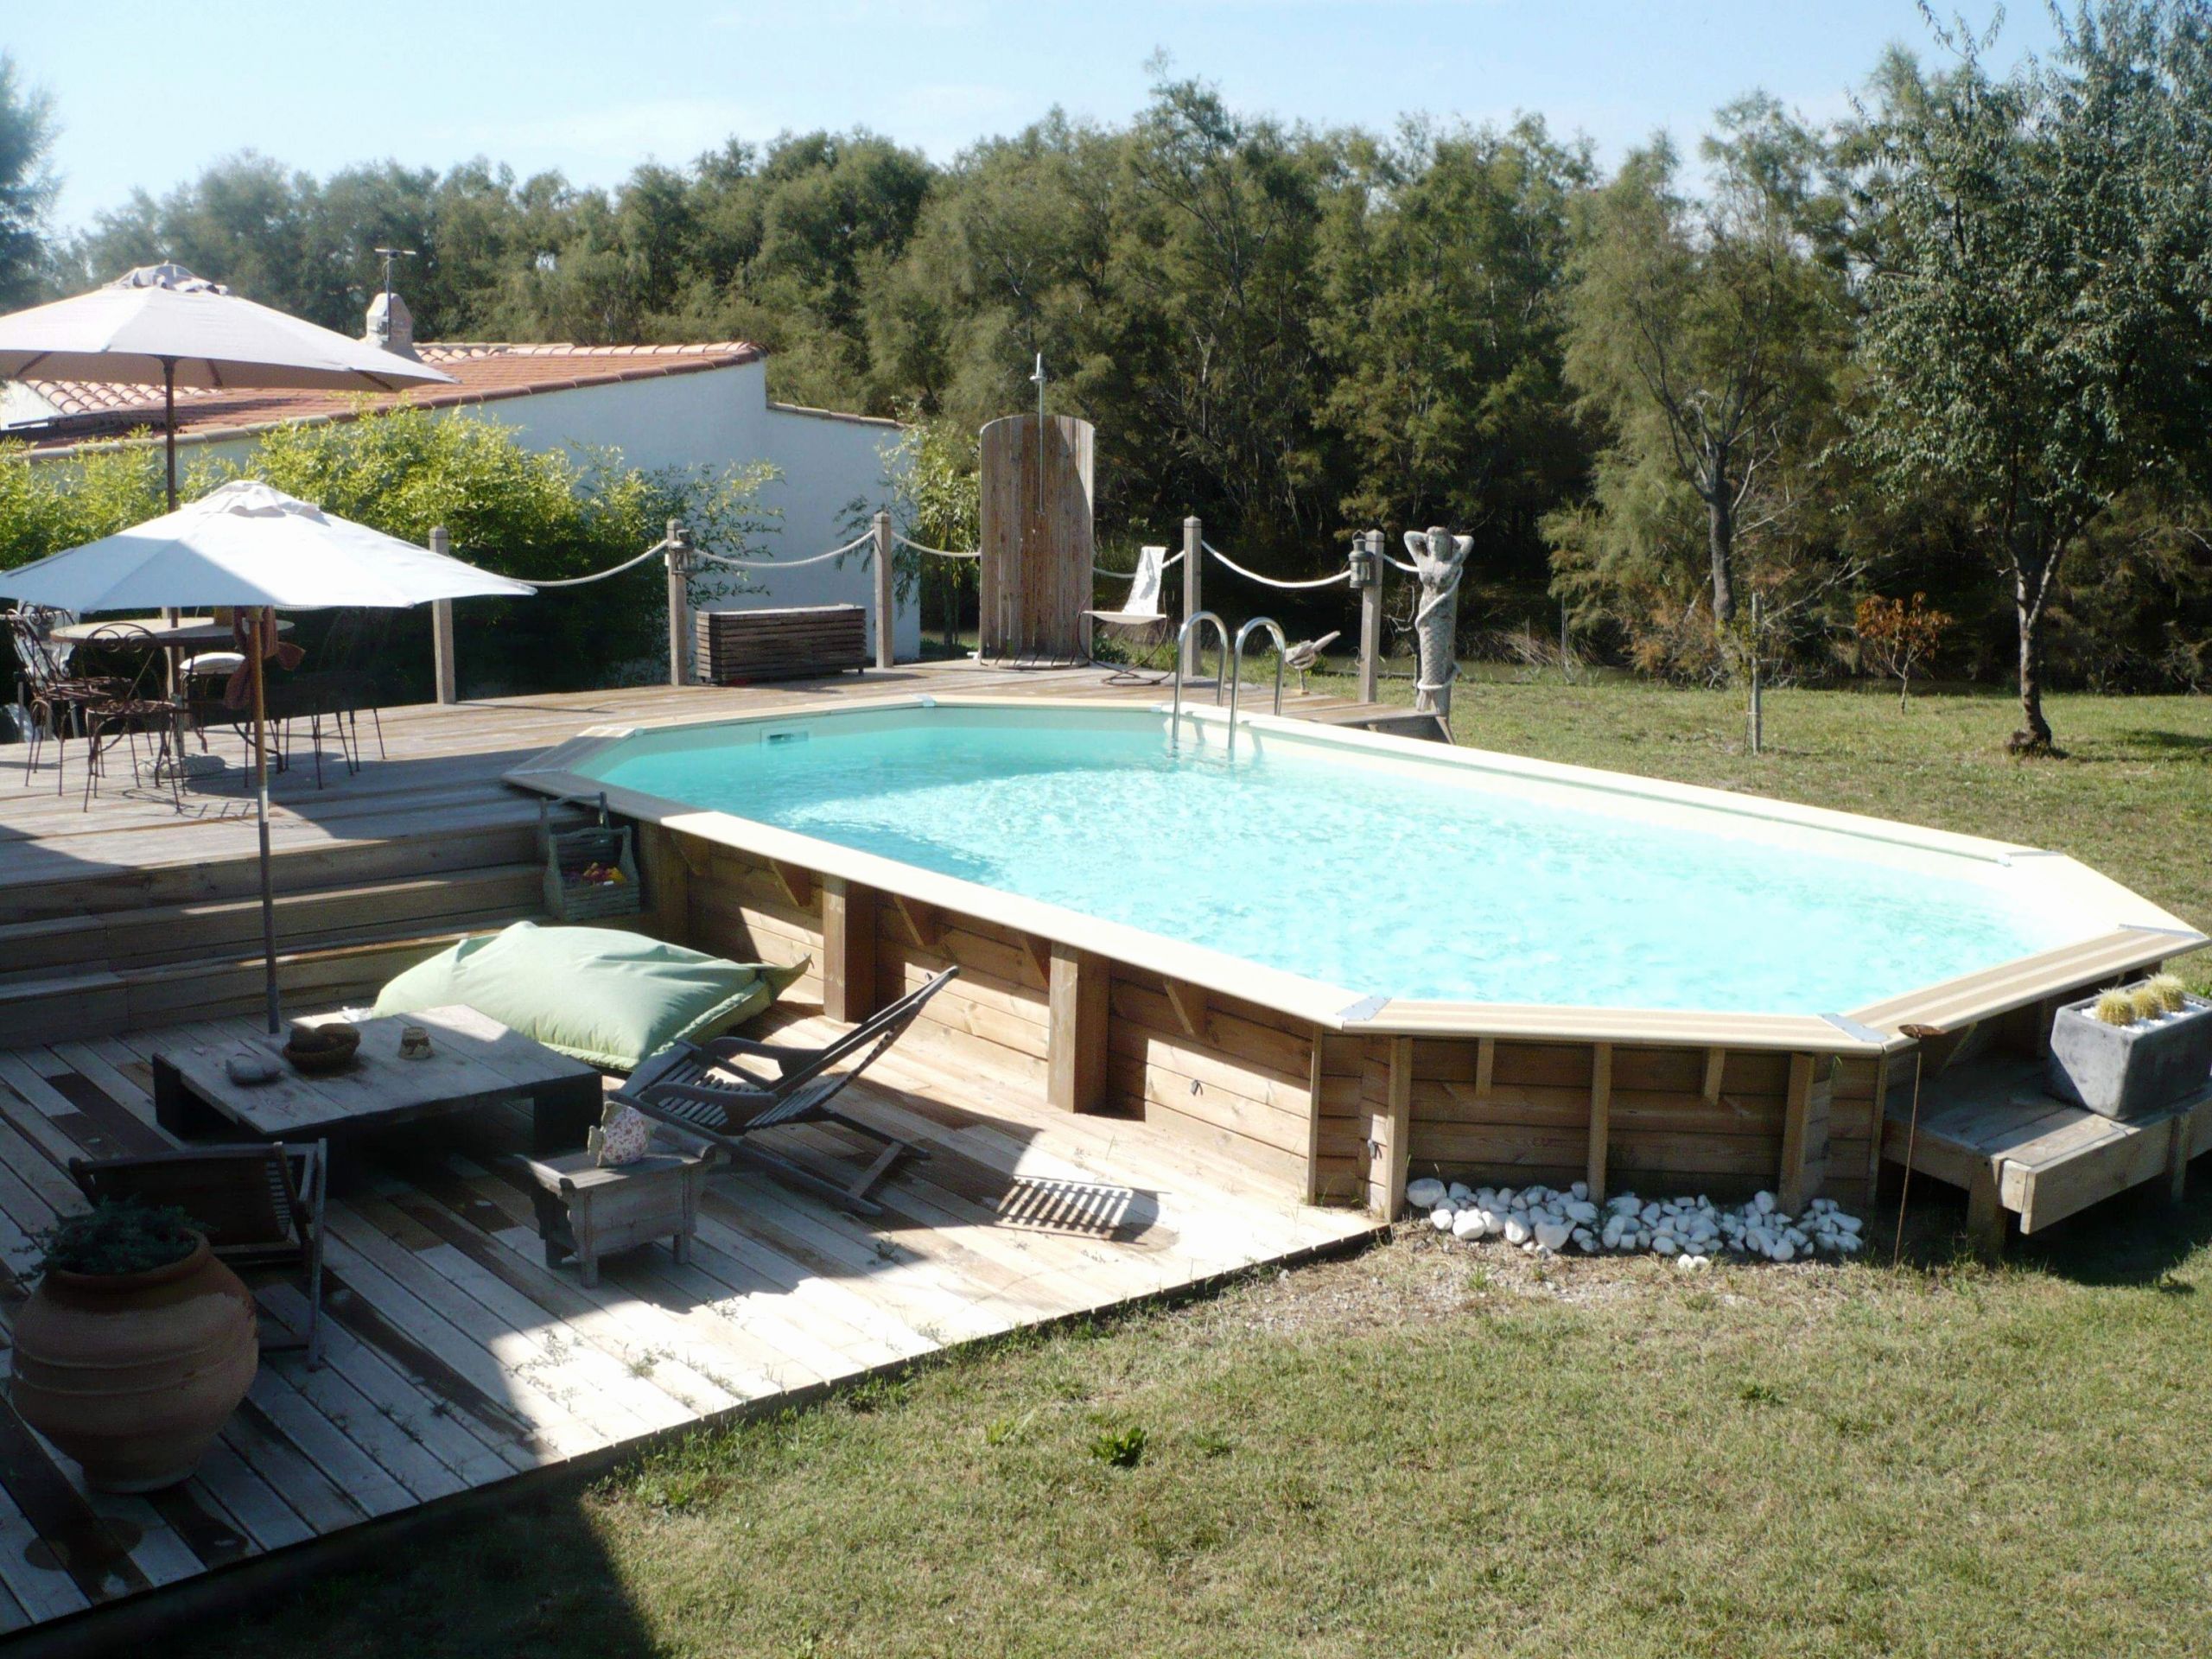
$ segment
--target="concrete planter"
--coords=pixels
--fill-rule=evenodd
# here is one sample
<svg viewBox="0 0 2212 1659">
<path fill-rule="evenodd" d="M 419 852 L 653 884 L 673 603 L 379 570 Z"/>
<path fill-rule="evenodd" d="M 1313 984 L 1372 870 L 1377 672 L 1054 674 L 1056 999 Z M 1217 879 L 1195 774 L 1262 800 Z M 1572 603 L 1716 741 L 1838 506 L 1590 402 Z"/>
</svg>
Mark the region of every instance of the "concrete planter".
<svg viewBox="0 0 2212 1659">
<path fill-rule="evenodd" d="M 2191 995 L 2183 1010 L 2124 1027 L 2104 1024 L 2092 1017 L 2094 997 L 2060 1007 L 2053 1023 L 2045 1084 L 2052 1093 L 2107 1117 L 2127 1118 L 2152 1113 L 2212 1088 L 2212 1003 Z"/>
</svg>

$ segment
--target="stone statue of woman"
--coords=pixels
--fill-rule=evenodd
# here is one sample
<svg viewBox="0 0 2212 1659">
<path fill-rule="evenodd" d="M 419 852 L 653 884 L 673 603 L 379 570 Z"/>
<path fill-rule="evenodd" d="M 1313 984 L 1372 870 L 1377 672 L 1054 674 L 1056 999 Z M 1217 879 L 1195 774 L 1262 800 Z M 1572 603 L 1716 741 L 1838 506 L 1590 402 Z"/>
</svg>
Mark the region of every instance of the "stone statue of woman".
<svg viewBox="0 0 2212 1659">
<path fill-rule="evenodd" d="M 1444 528 L 1433 526 L 1425 532 L 1406 531 L 1403 537 L 1422 591 L 1414 618 L 1419 666 L 1415 707 L 1418 711 L 1436 714 L 1449 720 L 1452 683 L 1459 673 L 1455 651 L 1457 594 L 1466 558 L 1471 550 L 1471 536 L 1454 536 Z"/>
</svg>

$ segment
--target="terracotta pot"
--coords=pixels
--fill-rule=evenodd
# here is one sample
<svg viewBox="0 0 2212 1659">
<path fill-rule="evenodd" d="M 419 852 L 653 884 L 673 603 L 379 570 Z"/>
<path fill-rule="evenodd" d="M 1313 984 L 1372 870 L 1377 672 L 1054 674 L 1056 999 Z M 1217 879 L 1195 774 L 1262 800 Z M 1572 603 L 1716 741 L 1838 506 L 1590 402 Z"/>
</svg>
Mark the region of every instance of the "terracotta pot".
<svg viewBox="0 0 2212 1659">
<path fill-rule="evenodd" d="M 51 1268 L 16 1318 L 11 1400 L 22 1418 L 81 1464 L 92 1485 L 115 1493 L 153 1491 L 184 1481 L 251 1385 L 258 1364 L 257 1313 L 251 1294 L 233 1272 L 214 1257 L 202 1238 L 189 1256 L 134 1274 L 88 1274 Z"/>
</svg>

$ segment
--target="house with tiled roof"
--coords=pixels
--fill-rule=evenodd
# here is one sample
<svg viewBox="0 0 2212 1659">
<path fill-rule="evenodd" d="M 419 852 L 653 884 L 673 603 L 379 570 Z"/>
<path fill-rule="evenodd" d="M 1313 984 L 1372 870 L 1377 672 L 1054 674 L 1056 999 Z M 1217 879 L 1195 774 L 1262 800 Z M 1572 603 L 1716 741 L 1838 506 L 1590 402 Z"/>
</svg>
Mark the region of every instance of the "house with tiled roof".
<svg viewBox="0 0 2212 1659">
<path fill-rule="evenodd" d="M 776 403 L 766 396 L 765 351 L 746 341 L 625 346 L 486 342 L 416 342 L 404 299 L 379 294 L 369 309 L 366 338 L 443 370 L 455 382 L 371 396 L 283 390 L 176 388 L 175 408 L 181 462 L 196 453 L 241 457 L 264 430 L 283 423 L 342 421 L 398 405 L 467 413 L 511 426 L 531 448 L 618 449 L 627 464 L 648 469 L 769 462 L 779 475 L 764 490 L 763 505 L 777 510 L 766 550 L 798 560 L 849 540 L 853 504 L 878 505 L 887 493 L 885 453 L 898 439 L 897 422 Z M 25 442 L 33 461 L 80 454 L 91 447 L 145 442 L 162 420 L 162 388 L 30 378 L 0 385 L 0 437 Z M 865 563 L 849 559 L 761 574 L 758 592 L 714 601 L 715 608 L 849 602 L 873 609 L 873 583 Z M 902 604 L 893 634 L 901 658 L 919 652 L 918 613 Z"/>
</svg>

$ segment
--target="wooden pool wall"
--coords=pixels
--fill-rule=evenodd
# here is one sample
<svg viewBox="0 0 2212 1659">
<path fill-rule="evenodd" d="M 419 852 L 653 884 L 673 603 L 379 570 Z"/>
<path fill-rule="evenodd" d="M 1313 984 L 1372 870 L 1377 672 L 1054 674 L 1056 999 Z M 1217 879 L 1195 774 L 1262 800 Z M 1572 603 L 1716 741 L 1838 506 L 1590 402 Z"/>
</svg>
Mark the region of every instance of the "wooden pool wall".
<svg viewBox="0 0 2212 1659">
<path fill-rule="evenodd" d="M 653 824 L 643 825 L 640 854 L 653 929 L 669 939 L 743 959 L 810 965 L 795 994 L 819 999 L 834 1017 L 855 1020 L 952 964 L 962 973 L 929 1007 L 916 1035 L 986 1078 L 1041 1089 L 1063 1109 L 1128 1115 L 1230 1156 L 1293 1196 L 1395 1211 L 1408 1173 L 1723 1195 L 1771 1186 L 1790 1196 L 1861 1202 L 1871 1190 L 1878 1145 L 1877 1105 L 1891 1058 L 1638 1042 L 1372 1034 L 1343 1030 L 1018 930 Z"/>
</svg>

